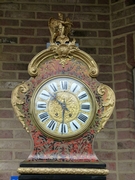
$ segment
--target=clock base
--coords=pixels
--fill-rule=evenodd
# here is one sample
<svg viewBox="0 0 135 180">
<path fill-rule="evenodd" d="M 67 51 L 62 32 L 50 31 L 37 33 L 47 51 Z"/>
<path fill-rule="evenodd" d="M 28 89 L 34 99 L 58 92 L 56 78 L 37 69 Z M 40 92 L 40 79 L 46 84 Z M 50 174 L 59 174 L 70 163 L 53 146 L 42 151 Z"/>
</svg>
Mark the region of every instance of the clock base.
<svg viewBox="0 0 135 180">
<path fill-rule="evenodd" d="M 21 175 L 19 176 L 19 180 L 70 180 L 68 179 L 73 180 L 106 180 L 106 176 L 98 175 L 61 175 L 55 174 L 57 175 Z"/>
<path fill-rule="evenodd" d="M 71 179 L 78 180 L 106 180 L 106 175 L 110 172 L 106 169 L 106 165 L 102 163 L 67 163 L 60 163 L 52 162 L 48 163 L 38 162 L 23 162 L 20 164 L 20 168 L 18 168 L 18 173 L 20 173 L 19 180 L 64 180 L 62 179 L 67 180 Z"/>
</svg>

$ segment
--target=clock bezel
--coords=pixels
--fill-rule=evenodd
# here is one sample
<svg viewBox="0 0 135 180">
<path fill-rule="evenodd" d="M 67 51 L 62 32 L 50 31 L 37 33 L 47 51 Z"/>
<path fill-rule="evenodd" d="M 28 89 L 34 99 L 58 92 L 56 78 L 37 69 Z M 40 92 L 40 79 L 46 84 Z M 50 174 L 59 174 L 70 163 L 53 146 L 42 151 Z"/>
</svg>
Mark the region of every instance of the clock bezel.
<svg viewBox="0 0 135 180">
<path fill-rule="evenodd" d="M 32 96 L 30 104 L 30 114 L 33 122 L 37 128 L 37 129 L 41 131 L 41 133 L 47 136 L 48 137 L 58 140 L 67 140 L 65 141 L 75 139 L 79 137 L 87 131 L 88 131 L 88 130 L 92 124 L 94 119 L 95 119 L 95 117 L 97 109 L 97 103 L 94 95 L 92 91 L 88 85 L 81 80 L 75 77 L 70 75 L 71 76 L 67 75 L 58 75 L 56 76 L 52 76 L 44 80 L 40 83 L 38 85 L 35 89 Z M 69 78 L 79 82 L 80 83 L 86 88 L 88 92 L 90 97 L 91 97 L 92 111 L 92 116 L 88 118 L 89 123 L 87 122 L 85 126 L 79 130 L 77 131 L 79 132 L 74 134 L 76 135 L 67 135 L 65 134 L 60 136 L 56 135 L 56 136 L 50 133 L 47 132 L 49 131 L 45 131 L 38 122 L 36 117 L 35 116 L 33 112 L 34 112 L 35 106 L 35 102 L 36 96 L 44 84 L 45 84 L 50 81 L 54 79 L 56 79 L 57 78 Z"/>
</svg>

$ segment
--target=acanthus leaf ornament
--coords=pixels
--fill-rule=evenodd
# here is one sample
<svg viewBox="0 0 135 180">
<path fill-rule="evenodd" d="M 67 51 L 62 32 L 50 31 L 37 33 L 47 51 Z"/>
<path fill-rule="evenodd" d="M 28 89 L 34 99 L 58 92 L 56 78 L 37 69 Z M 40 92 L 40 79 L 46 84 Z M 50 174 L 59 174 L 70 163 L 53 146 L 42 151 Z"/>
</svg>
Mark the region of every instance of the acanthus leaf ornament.
<svg viewBox="0 0 135 180">
<path fill-rule="evenodd" d="M 29 132 L 28 127 L 27 127 L 25 122 L 24 121 L 25 116 L 22 112 L 20 107 L 19 106 L 24 104 L 24 102 L 21 97 L 21 94 L 23 94 L 27 92 L 28 90 L 28 86 L 24 83 L 22 83 L 22 84 L 18 86 L 12 91 L 11 100 L 12 105 L 14 110 L 16 114 L 16 115 L 22 124 L 24 129 L 26 129 L 27 132 Z"/>
</svg>

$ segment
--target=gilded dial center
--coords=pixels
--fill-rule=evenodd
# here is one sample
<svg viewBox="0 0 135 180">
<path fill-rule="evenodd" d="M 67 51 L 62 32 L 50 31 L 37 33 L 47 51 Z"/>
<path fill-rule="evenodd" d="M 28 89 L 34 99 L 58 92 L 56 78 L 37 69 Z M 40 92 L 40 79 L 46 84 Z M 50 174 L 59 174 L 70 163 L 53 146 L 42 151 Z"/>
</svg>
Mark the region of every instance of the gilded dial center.
<svg viewBox="0 0 135 180">
<path fill-rule="evenodd" d="M 71 120 L 75 119 L 79 112 L 79 102 L 76 96 L 69 92 L 63 91 L 65 92 L 61 91 L 56 94 L 56 98 L 52 100 L 50 98 L 49 102 L 49 106 L 48 107 L 50 116 L 55 120 L 61 122 L 62 120 L 62 114 L 63 110 L 61 104 L 64 103 L 65 103 L 66 108 L 64 116 L 64 121 L 67 122 L 71 121 Z"/>
</svg>

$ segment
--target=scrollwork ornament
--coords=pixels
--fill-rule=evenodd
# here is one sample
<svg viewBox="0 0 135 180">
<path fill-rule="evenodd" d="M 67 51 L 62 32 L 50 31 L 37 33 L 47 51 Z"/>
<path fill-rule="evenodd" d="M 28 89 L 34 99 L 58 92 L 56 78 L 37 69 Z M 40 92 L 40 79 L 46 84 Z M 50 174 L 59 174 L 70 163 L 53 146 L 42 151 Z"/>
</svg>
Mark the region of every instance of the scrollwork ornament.
<svg viewBox="0 0 135 180">
<path fill-rule="evenodd" d="M 21 94 L 23 94 L 27 92 L 28 90 L 28 86 L 24 83 L 22 83 L 22 84 L 18 86 L 12 91 L 11 100 L 12 105 L 14 110 L 16 114 L 16 115 L 22 124 L 23 125 L 23 129 L 24 127 L 28 133 L 28 128 L 27 128 L 25 123 L 24 120 L 25 116 L 21 111 L 21 107 L 19 106 L 24 104 L 24 101 L 20 98 L 21 96 Z"/>
<path fill-rule="evenodd" d="M 102 84 L 98 87 L 97 91 L 98 93 L 98 94 L 102 96 L 102 105 L 104 109 L 103 113 L 101 115 L 101 119 L 100 124 L 98 128 L 98 132 L 102 129 L 103 129 L 107 121 L 111 115 L 113 111 L 115 104 L 115 95 L 113 91 L 109 86 Z"/>
</svg>

